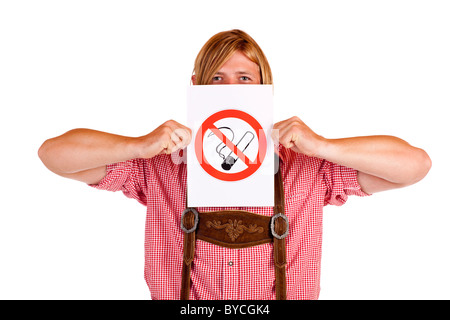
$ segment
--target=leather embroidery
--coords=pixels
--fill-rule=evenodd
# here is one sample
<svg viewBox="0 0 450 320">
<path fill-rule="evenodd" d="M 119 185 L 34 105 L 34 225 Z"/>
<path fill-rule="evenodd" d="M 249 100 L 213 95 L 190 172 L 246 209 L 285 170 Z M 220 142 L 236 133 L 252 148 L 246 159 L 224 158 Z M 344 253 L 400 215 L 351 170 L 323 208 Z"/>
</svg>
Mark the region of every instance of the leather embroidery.
<svg viewBox="0 0 450 320">
<path fill-rule="evenodd" d="M 206 226 L 209 228 L 213 228 L 217 230 L 225 229 L 225 233 L 226 232 L 233 242 L 245 231 L 249 233 L 262 233 L 264 229 L 256 224 L 250 224 L 248 227 L 242 224 L 242 220 L 234 220 L 228 219 L 228 223 L 224 224 L 220 221 L 215 220 L 206 222 Z"/>
</svg>

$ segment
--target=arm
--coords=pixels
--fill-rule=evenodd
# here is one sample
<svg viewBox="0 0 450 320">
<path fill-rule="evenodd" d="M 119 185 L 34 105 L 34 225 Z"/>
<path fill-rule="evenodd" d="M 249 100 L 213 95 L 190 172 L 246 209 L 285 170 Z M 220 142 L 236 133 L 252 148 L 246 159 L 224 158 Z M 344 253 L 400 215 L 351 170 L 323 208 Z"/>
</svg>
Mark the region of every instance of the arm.
<svg viewBox="0 0 450 320">
<path fill-rule="evenodd" d="M 191 129 L 171 120 L 166 122 L 147 135 L 133 138 L 87 129 L 74 129 L 60 136 L 45 141 L 40 148 L 38 153 L 40 158 L 49 170 L 59 175 L 91 184 L 98 183 L 106 174 L 106 165 L 136 158 L 150 158 L 163 153 L 169 154 L 189 144 L 191 137 Z"/>
<path fill-rule="evenodd" d="M 374 136 L 337 139 L 326 139 L 316 134 L 296 117 L 274 124 L 274 138 L 287 148 L 292 148 L 294 151 L 317 157 L 358 170 L 358 181 L 363 191 L 370 194 L 377 192 L 406 186 L 417 182 L 426 176 L 431 166 L 431 160 L 425 151 L 410 145 L 406 142 L 398 138 L 390 136 Z"/>
</svg>

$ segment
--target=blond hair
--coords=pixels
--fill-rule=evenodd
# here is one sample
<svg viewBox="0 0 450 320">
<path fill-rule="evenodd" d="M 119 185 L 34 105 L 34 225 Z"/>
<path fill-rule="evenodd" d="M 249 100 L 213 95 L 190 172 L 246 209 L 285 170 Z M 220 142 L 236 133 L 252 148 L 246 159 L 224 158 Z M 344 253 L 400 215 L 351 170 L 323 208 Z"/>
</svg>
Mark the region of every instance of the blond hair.
<svg viewBox="0 0 450 320">
<path fill-rule="evenodd" d="M 220 32 L 209 39 L 202 48 L 198 54 L 194 66 L 195 84 L 200 85 L 206 85 L 211 83 L 213 77 L 225 62 L 237 51 L 244 53 L 250 60 L 258 65 L 260 72 L 261 84 L 273 84 L 271 69 L 266 57 L 256 41 L 243 31 L 235 29 L 228 31 Z"/>
</svg>

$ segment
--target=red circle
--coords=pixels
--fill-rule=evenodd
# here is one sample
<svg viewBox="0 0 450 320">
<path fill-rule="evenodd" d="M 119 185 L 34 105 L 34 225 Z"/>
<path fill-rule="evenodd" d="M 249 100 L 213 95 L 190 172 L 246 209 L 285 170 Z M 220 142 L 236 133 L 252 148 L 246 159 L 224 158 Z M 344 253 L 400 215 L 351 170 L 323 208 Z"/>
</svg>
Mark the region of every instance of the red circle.
<svg viewBox="0 0 450 320">
<path fill-rule="evenodd" d="M 202 168 L 210 175 L 220 180 L 227 181 L 236 181 L 244 179 L 248 177 L 257 171 L 265 158 L 266 152 L 267 141 L 262 127 L 256 119 L 247 113 L 240 110 L 228 109 L 216 113 L 207 118 L 203 123 L 197 133 L 195 141 L 195 152 L 198 160 Z M 214 126 L 215 122 L 224 118 L 237 118 L 246 122 L 255 130 L 258 140 L 258 153 L 254 162 L 249 163 L 246 169 L 236 173 L 227 173 L 219 171 L 209 164 L 206 159 L 203 152 L 203 138 L 207 130 Z"/>
</svg>

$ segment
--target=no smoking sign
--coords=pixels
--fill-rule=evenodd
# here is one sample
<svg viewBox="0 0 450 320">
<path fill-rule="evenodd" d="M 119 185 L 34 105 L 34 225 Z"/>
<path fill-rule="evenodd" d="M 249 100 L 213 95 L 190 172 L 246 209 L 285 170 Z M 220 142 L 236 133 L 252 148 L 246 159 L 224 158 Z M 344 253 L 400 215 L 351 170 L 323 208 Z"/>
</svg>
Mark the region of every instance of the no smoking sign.
<svg viewBox="0 0 450 320">
<path fill-rule="evenodd" d="M 187 126 L 192 129 L 193 138 L 187 149 L 187 205 L 194 207 L 231 207 L 274 206 L 274 171 L 273 142 L 268 134 L 273 126 L 273 88 L 269 85 L 207 85 L 201 86 L 195 85 L 188 88 L 187 102 L 188 110 Z"/>
<path fill-rule="evenodd" d="M 195 151 L 196 157 L 200 165 L 209 175 L 217 179 L 225 181 L 238 181 L 246 178 L 250 176 L 258 170 L 263 162 L 266 155 L 267 141 L 264 131 L 260 123 L 253 117 L 249 114 L 243 111 L 234 109 L 227 109 L 215 113 L 209 117 L 204 121 L 199 129 L 195 138 Z"/>
</svg>

